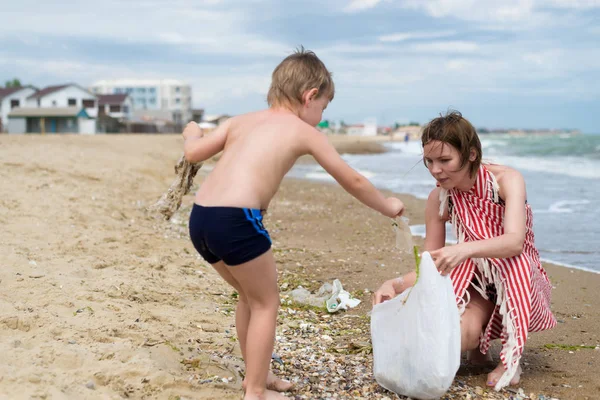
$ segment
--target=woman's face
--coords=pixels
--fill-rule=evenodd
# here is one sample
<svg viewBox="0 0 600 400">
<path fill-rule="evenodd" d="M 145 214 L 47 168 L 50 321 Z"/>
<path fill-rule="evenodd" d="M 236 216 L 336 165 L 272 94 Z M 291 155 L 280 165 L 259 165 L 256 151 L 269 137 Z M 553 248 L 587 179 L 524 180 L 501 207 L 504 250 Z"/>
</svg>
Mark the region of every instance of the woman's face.
<svg viewBox="0 0 600 400">
<path fill-rule="evenodd" d="M 459 151 L 451 145 L 437 140 L 432 140 L 423 147 L 423 154 L 426 165 L 430 173 L 436 180 L 443 189 L 448 189 L 458 188 L 464 190 L 468 190 L 471 185 L 471 179 L 469 173 L 469 169 L 470 163 L 466 163 L 461 170 L 461 159 Z"/>
</svg>

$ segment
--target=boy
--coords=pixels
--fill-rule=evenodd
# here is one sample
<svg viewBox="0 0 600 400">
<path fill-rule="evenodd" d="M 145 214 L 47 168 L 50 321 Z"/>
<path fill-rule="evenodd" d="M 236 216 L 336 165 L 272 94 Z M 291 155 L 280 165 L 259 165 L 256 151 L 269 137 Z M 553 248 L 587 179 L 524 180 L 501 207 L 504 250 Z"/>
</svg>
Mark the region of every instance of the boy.
<svg viewBox="0 0 600 400">
<path fill-rule="evenodd" d="M 268 97 L 269 109 L 237 116 L 226 121 L 208 136 L 202 137 L 196 122 L 189 123 L 183 132 L 185 157 L 190 162 L 196 163 L 208 159 L 223 150 L 223 155 L 197 192 L 189 223 L 190 237 L 196 249 L 240 295 L 236 311 L 236 329 L 246 367 L 245 399 L 285 399 L 277 392 L 291 389 L 291 384 L 275 377 L 269 370 L 274 341 L 276 321 L 279 304 L 276 268 L 269 235 L 262 223 L 262 214 L 277 191 L 284 176 L 300 156 L 310 154 L 347 191 L 366 205 L 389 217 L 402 215 L 404 204 L 396 198 L 386 198 L 365 178 L 347 165 L 324 135 L 314 128 L 321 121 L 322 113 L 334 96 L 334 85 L 329 71 L 314 53 L 302 48 L 283 60 L 274 70 Z"/>
</svg>

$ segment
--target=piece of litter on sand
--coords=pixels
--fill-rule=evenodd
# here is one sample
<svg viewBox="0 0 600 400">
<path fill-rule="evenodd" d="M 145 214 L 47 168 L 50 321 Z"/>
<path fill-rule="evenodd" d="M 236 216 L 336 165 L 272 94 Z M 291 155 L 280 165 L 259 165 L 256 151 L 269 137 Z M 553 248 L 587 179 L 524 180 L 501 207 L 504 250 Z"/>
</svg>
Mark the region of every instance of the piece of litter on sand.
<svg viewBox="0 0 600 400">
<path fill-rule="evenodd" d="M 357 299 L 351 297 L 350 293 L 344 290 L 341 282 L 337 279 L 333 280 L 332 294 L 326 302 L 327 310 L 328 312 L 333 313 L 338 311 L 341 309 L 347 310 L 349 308 L 353 308 L 360 304 L 361 300 Z"/>
<path fill-rule="evenodd" d="M 275 353 L 273 353 L 272 356 L 272 360 L 281 365 L 284 365 L 284 363 L 282 359 Z"/>
</svg>

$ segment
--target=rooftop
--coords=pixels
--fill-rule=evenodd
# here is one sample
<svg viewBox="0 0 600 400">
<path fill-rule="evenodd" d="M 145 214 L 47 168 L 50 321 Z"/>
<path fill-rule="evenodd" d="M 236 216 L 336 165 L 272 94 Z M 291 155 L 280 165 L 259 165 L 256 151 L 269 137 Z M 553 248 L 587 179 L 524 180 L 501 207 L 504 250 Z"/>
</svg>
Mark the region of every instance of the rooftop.
<svg viewBox="0 0 600 400">
<path fill-rule="evenodd" d="M 109 105 L 119 105 L 123 103 L 127 97 L 129 95 L 125 94 L 111 94 L 107 95 L 97 95 L 98 101 L 98 105 L 100 106 L 108 104 Z"/>
<path fill-rule="evenodd" d="M 128 86 L 132 87 L 145 86 L 176 85 L 185 86 L 189 85 L 188 83 L 180 80 L 172 79 L 115 79 L 111 80 L 101 80 L 93 83 L 90 87 L 105 86 Z"/>
</svg>

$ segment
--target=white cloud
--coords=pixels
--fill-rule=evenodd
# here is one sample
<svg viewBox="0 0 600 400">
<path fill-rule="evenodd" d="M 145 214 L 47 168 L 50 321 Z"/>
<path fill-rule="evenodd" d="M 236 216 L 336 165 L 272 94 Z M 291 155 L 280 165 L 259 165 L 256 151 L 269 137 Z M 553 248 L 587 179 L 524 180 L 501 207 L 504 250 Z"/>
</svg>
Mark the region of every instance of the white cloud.
<svg viewBox="0 0 600 400">
<path fill-rule="evenodd" d="M 451 17 L 464 20 L 511 21 L 519 21 L 531 16 L 533 8 L 533 0 L 510 0 L 496 1 L 464 0 L 403 0 L 401 5 L 407 8 L 424 11 L 428 14 L 436 18 Z"/>
<path fill-rule="evenodd" d="M 448 37 L 453 35 L 457 32 L 453 31 L 441 31 L 439 32 L 405 32 L 383 35 L 378 37 L 378 40 L 382 42 L 399 42 L 418 39 L 427 39 Z"/>
<path fill-rule="evenodd" d="M 562 8 L 587 9 L 593 8 L 600 7 L 600 0 L 551 0 L 551 5 Z M 547 1 L 538 0 L 539 5 L 543 6 L 547 4 Z"/>
<path fill-rule="evenodd" d="M 470 61 L 462 59 L 453 59 L 446 62 L 446 67 L 448 70 L 452 70 L 461 71 L 466 69 L 472 65 L 473 63 Z"/>
<path fill-rule="evenodd" d="M 336 43 L 324 47 L 318 48 L 314 50 L 317 55 L 321 56 L 329 54 L 364 54 L 381 52 L 386 50 L 386 46 L 379 44 L 373 44 L 363 45 L 351 43 Z"/>
<path fill-rule="evenodd" d="M 421 43 L 416 43 L 409 46 L 409 49 L 417 52 L 421 52 L 430 53 L 433 55 L 436 53 L 474 53 L 478 51 L 479 47 L 476 43 L 472 42 L 464 41 L 437 41 L 433 42 Z"/>
<path fill-rule="evenodd" d="M 0 68 L 2 65 L 18 70 L 27 71 L 27 76 L 32 77 L 34 81 L 39 77 L 51 75 L 55 81 L 47 84 L 57 84 L 69 82 L 75 82 L 85 86 L 100 77 L 107 78 L 129 76 L 143 77 L 147 76 L 150 77 L 151 73 L 139 71 L 140 69 L 100 63 L 89 63 L 78 61 L 70 61 L 58 59 L 49 59 L 41 60 L 35 57 L 9 58 L 0 53 Z M 35 85 L 40 85 L 37 81 L 30 82 Z"/>
<path fill-rule="evenodd" d="M 381 2 L 381 0 L 351 0 L 350 4 L 347 5 L 344 9 L 345 12 L 356 12 L 365 10 L 373 8 Z"/>
<path fill-rule="evenodd" d="M 258 52 L 274 55 L 281 55 L 289 46 L 283 45 L 275 39 L 262 37 L 255 34 L 248 34 L 245 30 L 247 23 L 253 19 L 253 8 L 230 7 L 222 8 L 215 7 L 224 2 L 217 0 L 206 0 L 201 3 L 183 0 L 176 0 L 168 7 L 158 6 L 150 2 L 134 1 L 122 2 L 106 0 L 101 8 L 92 8 L 84 2 L 67 1 L 56 4 L 45 2 L 35 3 L 31 0 L 23 0 L 18 7 L 14 5 L 3 11 L 3 20 L 0 26 L 0 36 L 17 35 L 21 37 L 31 37 L 37 35 L 52 37 L 64 37 L 76 39 L 117 40 L 121 42 L 146 44 L 161 43 L 180 46 L 187 45 L 194 46 L 193 52 L 211 52 L 236 54 Z M 30 8 L 35 8 L 36 12 L 32 13 Z"/>
</svg>

